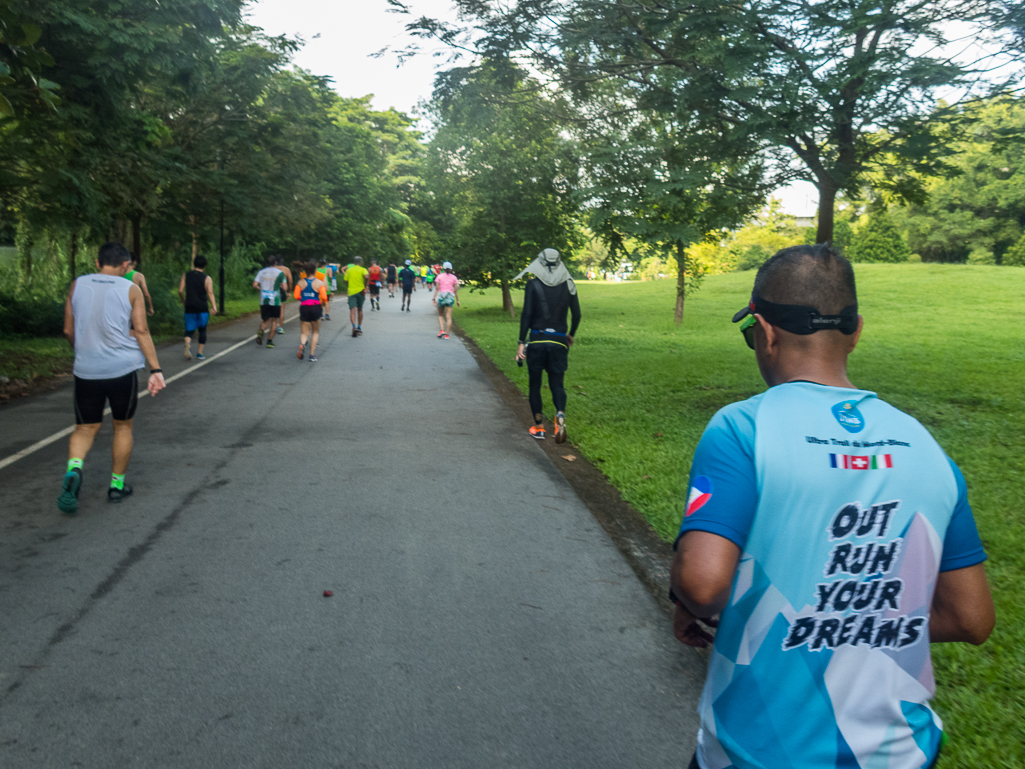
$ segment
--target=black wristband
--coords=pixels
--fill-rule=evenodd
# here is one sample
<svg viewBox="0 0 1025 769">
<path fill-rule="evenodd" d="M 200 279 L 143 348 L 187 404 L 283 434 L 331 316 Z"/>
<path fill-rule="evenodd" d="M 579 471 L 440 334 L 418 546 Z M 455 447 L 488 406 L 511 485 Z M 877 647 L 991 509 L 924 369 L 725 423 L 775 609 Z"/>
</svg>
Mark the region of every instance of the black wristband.
<svg viewBox="0 0 1025 769">
<path fill-rule="evenodd" d="M 162 373 L 162 369 L 160 368 L 150 369 L 150 374 Z"/>
</svg>

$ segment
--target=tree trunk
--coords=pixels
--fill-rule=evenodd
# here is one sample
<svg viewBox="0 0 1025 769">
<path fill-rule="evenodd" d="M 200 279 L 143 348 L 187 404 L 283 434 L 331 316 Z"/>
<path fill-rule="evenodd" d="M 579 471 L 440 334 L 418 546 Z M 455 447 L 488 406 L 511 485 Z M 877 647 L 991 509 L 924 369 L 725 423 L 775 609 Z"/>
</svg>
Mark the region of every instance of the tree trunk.
<svg viewBox="0 0 1025 769">
<path fill-rule="evenodd" d="M 141 264 L 142 247 L 141 246 L 141 220 L 142 216 L 141 212 L 137 212 L 131 221 L 132 250 L 136 257 L 136 261 Z"/>
<path fill-rule="evenodd" d="M 191 269 L 194 269 L 195 258 L 198 254 L 198 236 L 195 227 L 196 223 L 196 219 L 194 215 L 190 215 L 189 218 L 192 241 L 191 260 Z"/>
<path fill-rule="evenodd" d="M 678 274 L 677 279 L 677 292 L 674 317 L 674 321 L 678 325 L 682 324 L 684 309 L 686 285 L 686 258 L 685 249 L 682 242 L 677 242 L 677 249 Z"/>
<path fill-rule="evenodd" d="M 828 182 L 819 182 L 819 194 L 818 223 L 816 242 L 822 244 L 832 241 L 834 230 L 834 213 L 837 190 L 833 184 Z"/>
<path fill-rule="evenodd" d="M 510 318 L 515 319 L 515 308 L 511 294 L 511 288 L 508 279 L 503 278 L 501 282 L 503 306 L 503 310 L 509 312 Z"/>
<path fill-rule="evenodd" d="M 70 276 L 72 283 L 76 278 L 76 261 L 78 246 L 78 242 L 77 233 L 73 233 L 71 237 L 69 259 Z"/>
</svg>

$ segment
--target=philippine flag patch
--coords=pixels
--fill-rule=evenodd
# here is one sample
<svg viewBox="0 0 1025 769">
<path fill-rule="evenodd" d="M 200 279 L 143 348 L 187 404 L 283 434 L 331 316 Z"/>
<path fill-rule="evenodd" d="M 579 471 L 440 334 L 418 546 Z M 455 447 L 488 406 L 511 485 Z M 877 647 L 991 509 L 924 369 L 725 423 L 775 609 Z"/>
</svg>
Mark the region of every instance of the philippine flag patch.
<svg viewBox="0 0 1025 769">
<path fill-rule="evenodd" d="M 685 517 L 689 516 L 699 510 L 708 503 L 712 496 L 713 490 L 713 486 L 712 482 L 708 477 L 702 476 L 698 476 L 694 481 L 691 488 L 685 513 Z"/>
</svg>

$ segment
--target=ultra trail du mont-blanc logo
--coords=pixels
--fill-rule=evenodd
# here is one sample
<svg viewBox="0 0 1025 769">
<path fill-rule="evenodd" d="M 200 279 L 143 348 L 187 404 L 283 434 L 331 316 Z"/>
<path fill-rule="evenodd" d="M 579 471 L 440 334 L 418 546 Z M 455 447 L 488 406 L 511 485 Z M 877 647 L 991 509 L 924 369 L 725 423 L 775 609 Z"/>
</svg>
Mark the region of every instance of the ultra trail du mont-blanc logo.
<svg viewBox="0 0 1025 769">
<path fill-rule="evenodd" d="M 832 406 L 831 411 L 839 424 L 847 431 L 851 433 L 857 433 L 863 430 L 865 426 L 865 419 L 855 404 L 851 401 L 843 401 Z"/>
</svg>

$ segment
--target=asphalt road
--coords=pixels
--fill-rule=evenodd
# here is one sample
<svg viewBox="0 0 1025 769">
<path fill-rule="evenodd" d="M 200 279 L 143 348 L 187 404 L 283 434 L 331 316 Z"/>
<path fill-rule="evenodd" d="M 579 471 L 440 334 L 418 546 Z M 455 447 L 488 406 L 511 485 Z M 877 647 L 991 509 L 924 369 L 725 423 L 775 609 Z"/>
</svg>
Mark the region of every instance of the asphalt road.
<svg viewBox="0 0 1025 769">
<path fill-rule="evenodd" d="M 106 503 L 111 428 L 107 424 L 86 462 L 80 511 L 69 518 L 54 505 L 67 452 L 64 439 L 0 470 L 0 767 L 43 767 L 418 767 L 685 767 L 693 749 L 703 661 L 673 640 L 668 620 L 578 497 L 496 394 L 458 338 L 440 341 L 426 294 L 418 292 L 412 313 L 398 312 L 399 299 L 383 298 L 381 313 L 367 313 L 363 338 L 351 339 L 342 302 L 324 325 L 318 364 L 296 360 L 297 321 L 272 351 L 250 343 L 176 381 L 154 399 L 143 398 L 136 419 L 136 446 L 128 477 L 136 494 L 120 506 Z M 70 388 L 0 408 L 0 460 L 73 422 Z M 256 320 L 213 331 L 207 354 L 214 355 L 255 332 Z M 160 352 L 168 376 L 189 367 L 176 346 Z"/>
</svg>

